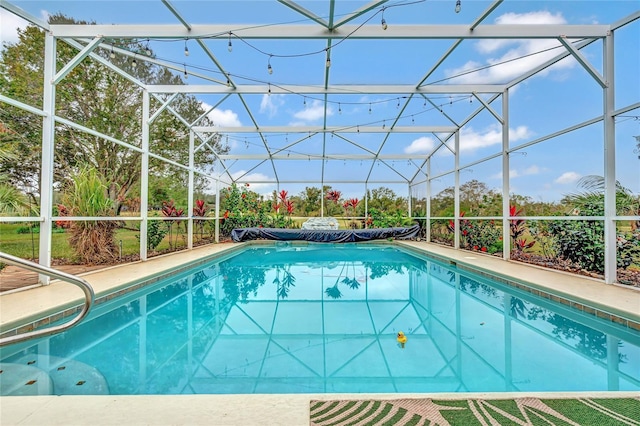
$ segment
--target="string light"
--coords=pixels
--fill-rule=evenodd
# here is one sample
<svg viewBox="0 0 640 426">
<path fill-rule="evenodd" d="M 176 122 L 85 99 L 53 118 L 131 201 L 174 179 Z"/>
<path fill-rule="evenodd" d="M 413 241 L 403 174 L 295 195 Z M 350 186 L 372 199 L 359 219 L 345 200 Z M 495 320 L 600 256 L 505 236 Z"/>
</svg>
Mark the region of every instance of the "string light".
<svg viewBox="0 0 640 426">
<path fill-rule="evenodd" d="M 137 67 L 137 63 L 135 55 L 135 53 L 132 61 L 132 64 L 131 64 L 133 68 L 136 68 Z"/>
<path fill-rule="evenodd" d="M 149 43 L 150 43 L 150 40 L 147 40 L 147 42 L 145 52 L 148 55 L 146 56 L 150 56 L 152 55 L 152 51 L 151 51 Z"/>
<path fill-rule="evenodd" d="M 232 33 L 230 32 L 229 31 L 228 47 L 228 51 L 231 52 L 232 52 L 233 48 L 231 38 Z"/>
<path fill-rule="evenodd" d="M 329 68 L 331 65 L 331 60 L 329 56 L 329 53 L 327 52 L 326 64 L 326 68 Z"/>
<path fill-rule="evenodd" d="M 369 107 L 368 112 L 370 115 L 372 113 L 371 104 L 372 103 L 369 103 Z"/>
<path fill-rule="evenodd" d="M 340 114 L 342 114 L 341 103 L 339 103 L 339 107 L 338 112 Z"/>
<path fill-rule="evenodd" d="M 460 13 L 461 9 L 461 0 L 457 0 L 456 2 L 455 9 L 455 13 Z"/>
<path fill-rule="evenodd" d="M 386 8 L 382 8 L 381 23 L 381 24 L 383 30 L 387 30 L 388 26 L 384 18 L 384 12 Z"/>
<path fill-rule="evenodd" d="M 111 46 L 110 57 L 112 59 L 114 59 L 116 55 L 115 54 L 114 49 L 113 51 L 113 46 Z"/>
<path fill-rule="evenodd" d="M 186 64 L 184 64 L 184 75 L 185 79 L 188 79 L 188 73 L 186 68 Z"/>
<path fill-rule="evenodd" d="M 273 74 L 273 69 L 270 63 L 270 60 L 272 55 L 270 55 L 268 61 L 268 65 L 267 70 L 269 75 Z"/>
<path fill-rule="evenodd" d="M 185 39 L 185 42 L 184 55 L 188 57 L 190 53 L 188 48 L 187 43 L 188 39 Z"/>
</svg>

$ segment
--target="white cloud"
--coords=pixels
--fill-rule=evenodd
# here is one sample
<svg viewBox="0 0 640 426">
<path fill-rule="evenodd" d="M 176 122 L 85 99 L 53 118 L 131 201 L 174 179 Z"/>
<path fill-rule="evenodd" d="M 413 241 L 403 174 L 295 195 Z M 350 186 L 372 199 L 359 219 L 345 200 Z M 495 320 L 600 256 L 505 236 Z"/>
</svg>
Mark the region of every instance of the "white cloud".
<svg viewBox="0 0 640 426">
<path fill-rule="evenodd" d="M 566 172 L 559 176 L 554 182 L 560 184 L 570 184 L 575 182 L 579 180 L 582 176 L 578 173 L 572 171 L 570 172 Z"/>
<path fill-rule="evenodd" d="M 421 137 L 416 139 L 408 146 L 404 148 L 404 153 L 409 154 L 418 154 L 431 153 L 436 146 L 436 142 L 432 138 L 426 137 Z"/>
<path fill-rule="evenodd" d="M 223 110 L 216 108 L 208 113 L 207 117 L 213 122 L 215 126 L 228 127 L 239 127 L 242 125 L 236 113 L 229 109 Z M 203 111 L 208 111 L 212 106 L 204 102 L 200 105 Z"/>
<path fill-rule="evenodd" d="M 216 108 L 209 113 L 208 116 L 215 124 L 216 126 L 227 127 L 239 127 L 242 125 L 238 118 L 238 115 L 234 112 L 230 110 L 221 110 Z"/>
<path fill-rule="evenodd" d="M 261 101 L 260 106 L 260 113 L 267 113 L 270 118 L 275 116 L 278 112 L 279 106 L 280 108 L 284 103 L 283 95 L 269 94 L 264 94 Z"/>
<path fill-rule="evenodd" d="M 502 143 L 502 134 L 501 127 L 497 125 L 490 126 L 482 132 L 477 132 L 471 127 L 467 127 L 462 129 L 460 137 L 460 151 L 471 151 Z M 532 133 L 527 126 L 519 126 L 516 128 L 509 128 L 509 138 L 512 143 L 530 137 Z"/>
<path fill-rule="evenodd" d="M 474 45 L 480 54 L 496 54 L 496 57 L 487 58 L 485 62 L 469 61 L 460 67 L 445 71 L 448 78 L 482 66 L 493 65 L 485 69 L 453 78 L 448 82 L 453 83 L 501 83 L 508 82 L 563 52 L 564 48 L 540 52 L 561 45 L 558 41 L 550 40 L 530 40 L 505 39 L 501 40 L 481 40 Z M 537 24 L 567 24 L 561 13 L 553 14 L 547 11 L 536 11 L 522 14 L 514 13 L 507 13 L 500 16 L 496 19 L 496 24 L 526 25 Z M 551 69 L 564 69 L 573 67 L 577 63 L 569 57 L 540 72 L 539 75 L 547 75 Z M 495 65 L 505 61 L 511 61 L 500 65 Z"/>
<path fill-rule="evenodd" d="M 312 122 L 324 117 L 325 112 L 324 108 L 324 104 L 319 100 L 314 100 L 309 104 L 307 104 L 303 110 L 297 112 L 293 115 L 295 119 L 301 120 L 305 122 Z M 329 116 L 333 115 L 333 111 L 331 107 L 327 106 L 326 114 Z"/>
<path fill-rule="evenodd" d="M 0 9 L 0 39 L 4 44 L 4 42 L 11 43 L 16 43 L 18 40 L 18 28 L 23 29 L 27 26 L 28 22 L 4 9 Z"/>
<path fill-rule="evenodd" d="M 241 170 L 230 173 L 234 180 L 239 179 L 238 185 L 243 185 L 246 183 L 250 183 L 249 189 L 262 195 L 270 195 L 273 190 L 276 184 L 275 179 L 264 174 L 259 172 L 246 174 L 248 172 L 245 170 Z M 256 181 L 273 181 L 273 184 L 269 183 L 252 183 Z"/>
</svg>

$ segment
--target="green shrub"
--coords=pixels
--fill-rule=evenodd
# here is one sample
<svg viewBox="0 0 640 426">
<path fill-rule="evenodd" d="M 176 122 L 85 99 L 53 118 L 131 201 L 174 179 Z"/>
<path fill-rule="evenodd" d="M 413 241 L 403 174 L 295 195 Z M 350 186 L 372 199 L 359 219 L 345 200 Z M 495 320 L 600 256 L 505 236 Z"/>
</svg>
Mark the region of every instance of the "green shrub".
<svg viewBox="0 0 640 426">
<path fill-rule="evenodd" d="M 16 233 L 19 234 L 28 234 L 32 232 L 35 233 L 39 233 L 41 227 L 37 226 L 21 226 L 16 229 Z"/>
</svg>

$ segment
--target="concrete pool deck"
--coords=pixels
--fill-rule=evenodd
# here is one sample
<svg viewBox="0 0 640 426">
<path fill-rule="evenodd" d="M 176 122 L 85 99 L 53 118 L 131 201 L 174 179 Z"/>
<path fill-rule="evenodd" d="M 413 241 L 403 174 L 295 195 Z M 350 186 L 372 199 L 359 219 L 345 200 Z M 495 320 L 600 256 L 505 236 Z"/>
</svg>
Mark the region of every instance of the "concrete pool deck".
<svg viewBox="0 0 640 426">
<path fill-rule="evenodd" d="M 318 395 L 279 395 L 266 395 L 88 396 L 0 397 L 0 424 L 50 425 L 91 424 L 97 425 L 116 424 L 209 424 L 232 425 L 268 424 L 295 425 L 309 424 L 309 399 L 366 398 L 364 394 L 352 395 L 322 394 Z M 447 259 L 472 270 L 484 271 L 510 277 L 516 282 L 525 282 L 532 288 L 553 296 L 558 295 L 630 320 L 629 327 L 639 331 L 635 326 L 640 322 L 640 291 L 632 287 L 605 284 L 600 281 L 514 262 L 506 262 L 497 258 L 421 242 L 397 242 L 399 245 Z M 133 282 L 160 275 L 166 271 L 240 248 L 243 244 L 211 245 L 130 264 L 87 273 L 82 275 L 94 288 L 98 298 L 121 291 Z M 18 292 L 0 295 L 0 323 L 3 330 L 35 320 L 37 312 L 51 315 L 62 307 L 70 306 L 82 298 L 82 292 L 70 284 L 53 281 L 51 285 Z M 590 392 L 584 396 L 638 396 L 639 392 Z M 377 393 L 373 398 L 430 397 L 426 394 L 411 395 L 405 394 L 383 395 Z M 461 394 L 432 394 L 434 398 L 466 398 Z M 499 393 L 493 397 L 510 398 L 513 394 Z M 540 393 L 546 398 L 565 394 Z M 484 397 L 489 394 L 467 394 L 471 397 Z M 518 392 L 519 398 L 526 395 Z"/>
</svg>

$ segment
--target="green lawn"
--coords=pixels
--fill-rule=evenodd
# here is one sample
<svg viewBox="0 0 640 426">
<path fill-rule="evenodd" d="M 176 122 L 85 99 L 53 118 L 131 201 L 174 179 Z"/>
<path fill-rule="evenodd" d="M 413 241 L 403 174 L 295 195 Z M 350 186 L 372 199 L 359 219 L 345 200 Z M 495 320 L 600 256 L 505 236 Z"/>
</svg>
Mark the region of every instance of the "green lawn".
<svg viewBox="0 0 640 426">
<path fill-rule="evenodd" d="M 37 258 L 39 254 L 39 233 L 17 233 L 19 228 L 27 226 L 27 224 L 17 223 L 0 223 L 0 251 L 19 257 L 27 259 Z M 140 232 L 130 229 L 117 229 L 115 236 L 115 242 L 118 247 L 122 241 L 122 256 L 135 255 L 139 253 L 139 241 L 137 237 Z M 76 257 L 68 242 L 69 232 L 68 230 L 64 232 L 55 231 L 52 235 L 52 257 L 72 260 Z M 172 240 L 173 244 L 180 248 L 186 246 L 186 236 L 181 235 L 176 238 L 176 232 L 174 228 Z M 155 250 L 160 251 L 169 249 L 169 236 L 167 235 Z M 127 227 L 131 228 L 135 228 L 137 223 L 127 223 Z M 199 238 L 194 236 L 194 243 Z"/>
</svg>

